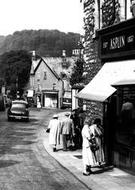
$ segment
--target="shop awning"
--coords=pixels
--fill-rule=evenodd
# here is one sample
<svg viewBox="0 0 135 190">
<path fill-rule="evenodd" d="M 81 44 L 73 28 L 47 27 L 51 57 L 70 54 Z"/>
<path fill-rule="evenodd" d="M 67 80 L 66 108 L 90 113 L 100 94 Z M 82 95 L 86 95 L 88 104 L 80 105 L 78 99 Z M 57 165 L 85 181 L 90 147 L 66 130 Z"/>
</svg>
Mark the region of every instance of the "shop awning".
<svg viewBox="0 0 135 190">
<path fill-rule="evenodd" d="M 124 86 L 135 85 L 135 78 L 127 78 L 122 80 L 115 82 L 117 83 L 112 84 L 112 86 L 116 87 L 120 86 Z M 130 77 L 130 76 L 129 75 L 129 77 Z"/>
<path fill-rule="evenodd" d="M 116 88 L 111 85 L 116 84 L 118 83 L 116 82 L 122 81 L 126 79 L 126 80 L 131 81 L 129 80 L 135 81 L 135 60 L 129 60 L 127 61 L 113 62 L 109 62 L 105 63 L 95 77 L 78 93 L 76 97 L 79 98 L 83 98 L 81 99 L 96 101 L 103 102 L 117 90 Z"/>
</svg>

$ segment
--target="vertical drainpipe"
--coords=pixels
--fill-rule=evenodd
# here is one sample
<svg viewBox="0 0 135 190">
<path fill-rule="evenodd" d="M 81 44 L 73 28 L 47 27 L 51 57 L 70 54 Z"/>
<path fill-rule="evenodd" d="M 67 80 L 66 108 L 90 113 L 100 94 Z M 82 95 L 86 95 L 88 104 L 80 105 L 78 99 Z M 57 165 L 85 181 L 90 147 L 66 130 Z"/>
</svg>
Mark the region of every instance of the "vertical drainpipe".
<svg viewBox="0 0 135 190">
<path fill-rule="evenodd" d="M 62 106 L 63 98 L 64 86 L 64 82 L 61 78 L 62 84 L 62 95 L 60 108 Z"/>
<path fill-rule="evenodd" d="M 125 0 L 125 21 L 127 18 L 127 0 Z"/>
<path fill-rule="evenodd" d="M 101 27 L 101 22 L 100 24 L 101 20 L 101 16 L 100 13 L 101 15 L 100 6 L 100 0 L 97 0 L 98 12 L 98 29 L 102 28 Z"/>
</svg>

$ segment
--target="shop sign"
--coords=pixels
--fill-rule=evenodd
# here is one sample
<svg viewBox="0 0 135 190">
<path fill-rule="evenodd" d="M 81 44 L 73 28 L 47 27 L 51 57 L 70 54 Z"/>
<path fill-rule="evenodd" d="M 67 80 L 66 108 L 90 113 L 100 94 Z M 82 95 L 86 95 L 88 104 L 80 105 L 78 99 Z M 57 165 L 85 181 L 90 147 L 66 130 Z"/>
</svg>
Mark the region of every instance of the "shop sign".
<svg viewBox="0 0 135 190">
<path fill-rule="evenodd" d="M 135 51 L 135 32 L 133 31 L 134 32 L 130 32 L 130 34 L 126 33 L 127 34 L 121 34 L 113 36 L 107 36 L 102 39 L 101 44 L 102 45 L 101 48 L 101 57 L 110 57 L 110 53 L 111 54 L 117 57 L 118 56 L 122 56 L 122 55 L 122 52 L 124 57 L 124 53 L 130 51 L 128 50 L 133 51 L 131 50 Z M 121 53 L 121 54 L 119 54 L 117 53 Z M 130 55 L 130 52 L 129 53 Z"/>
<path fill-rule="evenodd" d="M 99 51 L 100 53 L 99 55 L 101 59 L 106 58 L 114 58 L 126 56 L 133 54 L 135 55 L 135 23 L 134 25 L 127 27 L 124 28 L 120 27 L 116 29 L 114 28 L 113 30 L 113 27 L 111 32 L 106 30 L 103 30 L 101 36 L 99 32 L 99 39 L 100 47 Z"/>
</svg>

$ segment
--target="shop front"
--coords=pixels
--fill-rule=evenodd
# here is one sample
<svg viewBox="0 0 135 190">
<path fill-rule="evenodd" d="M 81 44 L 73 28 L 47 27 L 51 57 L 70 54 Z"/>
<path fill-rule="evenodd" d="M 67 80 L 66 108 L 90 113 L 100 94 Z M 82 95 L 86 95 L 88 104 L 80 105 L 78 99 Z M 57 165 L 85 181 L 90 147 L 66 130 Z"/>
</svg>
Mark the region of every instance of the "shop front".
<svg viewBox="0 0 135 190">
<path fill-rule="evenodd" d="M 48 108 L 58 108 L 58 91 L 53 91 L 49 90 L 51 91 L 47 90 L 49 91 L 45 90 L 47 91 L 43 91 L 42 98 L 42 103 L 43 107 Z"/>
<path fill-rule="evenodd" d="M 116 76 L 115 79 L 111 82 L 111 86 L 116 89 L 115 93 L 114 93 L 108 98 L 108 102 L 106 106 L 106 113 L 104 114 L 105 132 L 105 140 L 108 158 L 108 161 L 111 162 L 118 167 L 125 169 L 130 172 L 135 173 L 135 18 L 128 20 L 107 28 L 101 30 L 97 32 L 97 36 L 99 41 L 99 55 L 102 63 L 108 65 L 108 63 L 114 68 L 115 66 L 115 75 L 117 72 L 119 76 Z M 110 69 L 110 73 L 111 73 L 113 69 Z"/>
<path fill-rule="evenodd" d="M 88 85 L 78 94 L 78 98 L 82 98 L 87 100 L 98 101 L 103 103 L 104 107 L 103 122 L 104 120 L 104 138 L 105 146 L 106 162 L 109 164 L 113 164 L 117 167 L 119 167 L 135 174 L 135 18 L 128 20 L 120 23 L 101 30 L 97 30 L 97 39 L 99 43 L 99 56 L 103 65 L 101 69 Z"/>
</svg>

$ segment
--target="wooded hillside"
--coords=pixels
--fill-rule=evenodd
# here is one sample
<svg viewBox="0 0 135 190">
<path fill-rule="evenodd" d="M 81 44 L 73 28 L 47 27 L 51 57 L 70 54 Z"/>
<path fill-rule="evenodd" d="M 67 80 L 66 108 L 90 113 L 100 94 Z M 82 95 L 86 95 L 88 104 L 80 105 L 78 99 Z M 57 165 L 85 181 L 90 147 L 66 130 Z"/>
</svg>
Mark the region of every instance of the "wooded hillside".
<svg viewBox="0 0 135 190">
<path fill-rule="evenodd" d="M 61 32 L 57 30 L 25 30 L 21 31 L 17 31 L 12 34 L 14 35 L 9 35 L 5 37 L 3 37 L 0 41 L 0 54 L 13 50 L 24 50 L 31 51 L 35 50 L 37 54 L 44 57 L 49 56 L 57 57 L 62 55 L 62 50 L 66 49 L 67 56 L 71 56 L 72 50 L 72 49 L 77 48 L 77 45 L 80 38 L 80 34 L 74 33 L 67 33 Z"/>
</svg>

